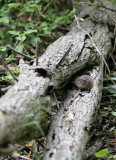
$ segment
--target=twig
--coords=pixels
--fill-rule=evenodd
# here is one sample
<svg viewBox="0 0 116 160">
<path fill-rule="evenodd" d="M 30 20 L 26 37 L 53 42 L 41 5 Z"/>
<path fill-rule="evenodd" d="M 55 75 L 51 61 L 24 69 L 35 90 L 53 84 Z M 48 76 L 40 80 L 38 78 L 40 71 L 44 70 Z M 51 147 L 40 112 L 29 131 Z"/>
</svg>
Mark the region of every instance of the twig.
<svg viewBox="0 0 116 160">
<path fill-rule="evenodd" d="M 102 5 L 97 5 L 103 8 L 108 9 L 108 10 L 116 12 L 116 10 L 106 7 L 100 0 L 97 1 Z"/>
<path fill-rule="evenodd" d="M 72 43 L 66 52 L 61 59 L 56 66 L 57 67 L 60 65 L 69 53 L 71 49 L 73 46 L 73 45 Z"/>
<path fill-rule="evenodd" d="M 21 156 L 19 153 L 18 157 L 23 159 L 30 160 L 32 159 L 25 157 L 27 156 Z"/>
<path fill-rule="evenodd" d="M 39 45 L 39 40 L 37 40 L 36 49 L 36 67 L 38 64 L 38 57 Z"/>
<path fill-rule="evenodd" d="M 40 14 L 42 15 L 52 2 L 54 0 L 51 0 L 45 7 L 41 13 Z"/>
<path fill-rule="evenodd" d="M 6 47 L 19 54 L 22 56 L 23 56 L 31 60 L 33 60 L 33 58 L 32 58 L 27 55 L 16 50 L 8 45 L 6 45 Z"/>
<path fill-rule="evenodd" d="M 43 149 L 45 148 L 44 145 L 40 142 L 41 141 L 37 139 L 37 141 Z"/>
<path fill-rule="evenodd" d="M 101 5 L 99 4 L 94 4 L 90 2 L 80 2 L 77 4 L 90 4 L 91 6 L 100 7 L 104 8 L 111 11 L 116 12 L 116 10 L 106 7 L 105 5 L 99 1 L 99 3 L 101 3 Z"/>
<path fill-rule="evenodd" d="M 106 8 L 104 9 L 110 10 L 116 12 L 116 10 L 114 10 L 105 6 L 104 4 L 102 5 L 97 5 L 90 2 L 80 2 L 77 4 L 90 4 L 92 6 Z M 106 10 L 103 12 L 107 12 L 106 13 L 111 19 L 115 24 L 116 22 L 115 18 L 113 18 L 113 17 L 109 15 L 109 14 Z"/>
<path fill-rule="evenodd" d="M 54 97 L 57 107 L 58 110 L 60 108 L 59 104 L 57 100 L 57 98 L 53 90 L 52 92 Z"/>
<path fill-rule="evenodd" d="M 51 0 L 44 8 L 42 12 L 38 13 L 40 14 L 39 17 L 40 18 L 45 11 L 49 6 L 53 0 Z M 37 18 L 33 21 L 31 22 L 35 22 L 37 19 Z"/>
<path fill-rule="evenodd" d="M 42 12 L 38 13 L 41 15 L 37 16 L 40 18 L 45 11 L 49 6 L 53 0 L 51 0 L 44 8 Z M 38 18 L 37 17 L 34 21 L 30 21 L 33 22 L 33 23 L 37 21 Z"/>
<path fill-rule="evenodd" d="M 1 57 L 3 65 L 11 75 L 16 81 L 18 81 L 17 77 L 14 75 L 7 65 L 4 59 L 4 58 Z"/>
<path fill-rule="evenodd" d="M 21 158 L 27 160 L 31 160 L 31 159 L 25 156 L 23 156 L 17 153 L 13 153 L 11 156 L 14 158 Z"/>
<path fill-rule="evenodd" d="M 89 37 L 92 43 L 96 49 L 99 54 L 102 58 L 104 62 L 109 73 L 110 75 L 110 70 L 105 60 L 103 55 L 102 54 L 99 50 L 95 43 L 90 35 L 87 31 L 80 27 L 78 20 L 78 19 L 74 13 L 74 16 L 77 23 L 78 28 L 85 32 Z"/>
<path fill-rule="evenodd" d="M 99 138 L 101 139 L 97 139 L 93 146 L 92 146 L 84 152 L 83 157 L 82 155 L 82 160 L 86 159 L 91 156 L 99 150 L 100 150 L 103 145 L 103 139 L 105 138 Z"/>
</svg>

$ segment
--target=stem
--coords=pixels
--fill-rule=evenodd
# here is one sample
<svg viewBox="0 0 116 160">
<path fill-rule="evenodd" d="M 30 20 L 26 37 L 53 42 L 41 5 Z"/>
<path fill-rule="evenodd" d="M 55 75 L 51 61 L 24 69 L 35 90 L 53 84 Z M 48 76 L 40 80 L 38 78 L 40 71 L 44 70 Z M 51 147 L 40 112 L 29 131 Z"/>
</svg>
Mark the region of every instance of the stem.
<svg viewBox="0 0 116 160">
<path fill-rule="evenodd" d="M 3 66 L 5 66 L 3 67 L 7 69 L 7 70 L 16 81 L 18 81 L 17 77 L 14 75 L 7 65 L 4 59 L 4 58 L 1 57 Z"/>
<path fill-rule="evenodd" d="M 31 60 L 32 60 L 34 59 L 25 54 L 18 51 L 11 47 L 7 45 L 6 46 L 6 47 L 15 52 L 21 55 L 22 56 L 23 56 Z"/>
<path fill-rule="evenodd" d="M 39 40 L 37 40 L 36 49 L 36 67 L 38 64 L 38 56 L 39 52 L 38 54 L 39 48 Z"/>
</svg>

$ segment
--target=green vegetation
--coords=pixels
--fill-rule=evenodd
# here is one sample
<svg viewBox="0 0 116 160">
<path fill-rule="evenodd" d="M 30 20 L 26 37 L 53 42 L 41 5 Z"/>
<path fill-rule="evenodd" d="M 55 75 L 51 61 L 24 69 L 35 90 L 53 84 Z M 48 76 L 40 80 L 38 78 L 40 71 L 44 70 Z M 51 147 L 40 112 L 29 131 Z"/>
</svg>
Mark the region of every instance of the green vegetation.
<svg viewBox="0 0 116 160">
<path fill-rule="evenodd" d="M 73 21 L 72 17 L 74 10 L 68 10 L 70 9 L 62 10 L 64 9 L 59 9 L 56 4 L 56 0 L 33 0 L 29 1 L 25 0 L 20 1 L 18 0 L 17 1 L 13 0 L 1 0 L 0 3 L 0 28 L 1 26 L 0 35 L 0 53 L 4 58 L 7 57 L 6 61 L 6 63 L 10 63 L 7 61 L 8 59 L 12 60 L 11 55 L 13 59 L 15 55 L 16 57 L 16 53 L 13 53 L 6 48 L 6 45 L 10 45 L 18 51 L 23 52 L 28 55 L 34 58 L 35 54 L 30 51 L 35 51 L 37 39 L 40 43 L 39 44 L 39 52 L 42 53 L 44 52 L 46 47 L 55 40 L 58 36 L 54 37 L 54 33 L 60 32 L 65 33 L 67 32 L 66 27 Z M 2 81 L 7 79 L 12 83 L 14 79 L 10 76 L 8 72 L 6 71 L 5 73 L 0 79 Z M 14 70 L 17 76 L 19 71 L 15 70 Z M 11 63 L 12 66 L 16 66 L 16 63 L 15 65 Z"/>
<path fill-rule="evenodd" d="M 110 155 L 108 149 L 103 149 L 101 150 L 96 153 L 95 154 L 96 157 L 101 158 L 105 158 L 112 159 L 110 158 L 116 159 L 116 155 L 112 156 L 114 155 Z"/>
<path fill-rule="evenodd" d="M 32 1 L 26 0 L 1 0 L 0 3 L 0 58 L 1 54 L 7 64 L 8 66 L 10 63 L 11 70 L 17 77 L 19 73 L 19 68 L 17 67 L 18 63 L 17 59 L 19 60 L 20 56 L 17 58 L 17 54 L 10 51 L 5 45 L 10 45 L 18 51 L 23 52 L 31 57 L 35 58 L 35 51 L 37 39 L 39 42 L 39 52 L 42 54 L 47 46 L 60 36 L 57 35 L 58 32 L 65 33 L 69 31 L 67 29 L 73 20 L 73 14 L 77 12 L 77 6 L 81 4 L 76 1 L 70 10 L 69 8 L 65 9 L 62 7 L 58 8 L 57 3 L 56 5 L 57 0 L 30 0 Z M 41 106 L 35 102 L 35 103 L 39 108 L 39 112 L 38 119 L 34 121 L 35 111 L 31 114 L 25 116 L 25 118 L 30 118 L 30 122 L 24 124 L 24 127 L 32 125 L 35 125 L 38 130 L 40 131 L 41 135 L 45 135 L 45 131 L 48 125 L 47 121 L 48 115 L 46 114 L 51 114 L 51 111 L 45 107 Z M 101 110 L 102 115 L 108 114 L 115 117 L 116 115 L 116 105 L 112 102 L 115 102 L 116 95 L 116 91 L 112 89 L 107 89 L 111 96 L 109 101 L 113 104 L 112 105 L 106 104 Z M 102 149 L 94 155 L 97 157 L 103 157 L 112 158 L 116 159 L 116 156 L 110 155 L 108 149 Z M 111 9 L 103 5 L 100 1 L 96 0 L 90 0 L 88 3 L 89 6 L 93 6 L 97 9 L 105 8 L 109 10 Z M 10 73 L 6 70 L 4 74 L 0 76 L 0 82 L 7 80 L 12 84 L 14 80 Z M 108 82 L 116 81 L 115 72 L 112 78 L 107 77 L 106 80 L 107 86 L 111 85 L 113 84 Z M 107 4 L 116 5 L 116 0 L 107 0 Z M 116 137 L 116 131 L 114 128 L 114 137 Z M 84 22 L 84 19 L 80 17 L 79 20 Z M 80 2 L 84 5 L 88 2 Z M 46 122 L 46 125 L 41 122 Z M 94 3 L 97 1 L 97 4 Z M 1 66 L 1 61 L 0 64 Z"/>
<path fill-rule="evenodd" d="M 57 31 L 59 26 L 71 24 L 72 20 L 71 15 L 72 17 L 73 12 L 67 9 L 66 11 L 59 10 L 55 5 L 55 1 L 44 0 L 44 1 L 39 0 L 25 1 L 18 1 L 8 0 L 10 1 L 1 0 L 0 5 L 0 25 L 2 29 L 0 31 L 0 37 L 1 41 L 0 42 L 0 47 L 1 45 L 0 51 L 2 51 L 6 44 L 10 44 L 16 49 L 21 52 L 24 50 L 27 53 L 26 45 L 32 45 L 32 47 L 36 47 L 36 41 L 38 40 L 42 43 L 49 38 L 54 39 L 53 34 L 53 32 Z M 4 57 L 8 51 L 4 49 L 4 55 L 3 53 Z"/>
<path fill-rule="evenodd" d="M 1 0 L 0 3 L 0 28 L 1 26 L 0 35 L 0 55 L 1 53 L 3 57 L 5 57 L 9 58 L 9 56 L 16 56 L 16 53 L 9 52 L 9 51 L 6 47 L 6 45 L 10 45 L 18 51 L 23 52 L 30 56 L 34 58 L 35 56 L 34 52 L 36 47 L 36 43 L 38 39 L 39 43 L 39 52 L 42 53 L 46 50 L 44 49 L 57 38 L 58 38 L 57 32 L 60 32 L 65 34 L 68 30 L 67 29 L 70 24 L 73 20 L 73 14 L 78 12 L 77 11 L 77 6 L 79 5 L 78 1 L 75 1 L 74 5 L 69 9 L 70 8 L 64 9 L 62 6 L 58 7 L 57 5 L 57 1 L 55 0 L 30 0 L 32 1 L 24 0 Z M 104 7 L 102 3 L 99 1 L 95 6 L 95 0 L 90 0 L 90 2 L 88 2 L 88 5 L 92 5 L 98 8 Z M 2 80 L 9 77 L 10 82 L 14 81 L 13 80 L 8 74 L 6 71 L 5 77 L 0 78 Z M 116 0 L 108 0 L 107 3 L 111 3 L 112 5 L 116 4 Z M 84 5 L 86 3 L 84 2 L 80 2 Z"/>
<path fill-rule="evenodd" d="M 31 121 L 27 123 L 22 126 L 25 127 L 32 125 L 35 125 L 37 129 L 38 129 L 42 136 L 45 136 L 45 132 L 47 131 L 48 125 L 48 115 L 54 115 L 51 111 L 51 109 L 40 104 L 38 100 L 39 99 L 34 98 L 33 112 L 27 115 L 25 115 L 25 118 L 29 118 L 30 120 Z M 37 120 L 35 120 L 35 117 L 37 117 Z M 38 113 L 38 115 L 35 114 Z"/>
</svg>

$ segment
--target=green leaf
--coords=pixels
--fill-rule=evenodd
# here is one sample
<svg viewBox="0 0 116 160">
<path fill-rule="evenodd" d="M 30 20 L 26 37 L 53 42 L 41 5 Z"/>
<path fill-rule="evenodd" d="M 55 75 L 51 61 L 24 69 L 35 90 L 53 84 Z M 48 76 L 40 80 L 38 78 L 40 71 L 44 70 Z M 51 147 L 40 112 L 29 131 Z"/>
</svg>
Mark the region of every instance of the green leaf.
<svg viewBox="0 0 116 160">
<path fill-rule="evenodd" d="M 13 77 L 8 73 L 10 72 L 6 72 L 7 76 L 2 76 L 2 80 L 6 80 L 6 79 L 10 80 L 11 84 L 14 80 Z"/>
<path fill-rule="evenodd" d="M 41 12 L 41 6 L 40 5 L 36 5 L 36 8 L 39 13 Z"/>
<path fill-rule="evenodd" d="M 3 51 L 1 52 L 6 51 L 6 47 L 5 46 L 1 46 L 0 49 L 0 51 Z"/>
<path fill-rule="evenodd" d="M 22 22 L 18 22 L 18 26 L 20 27 L 24 27 L 27 31 L 29 27 L 29 30 L 31 27 L 32 29 L 37 27 L 39 25 L 29 22 L 31 23 Z"/>
<path fill-rule="evenodd" d="M 38 3 L 42 0 L 34 0 L 34 3 Z"/>
<path fill-rule="evenodd" d="M 61 22 L 63 19 L 63 17 L 57 17 L 54 22 L 57 23 Z"/>
<path fill-rule="evenodd" d="M 20 11 L 19 16 L 21 16 L 26 13 L 31 12 L 35 12 L 35 7 L 33 6 L 34 7 L 30 6 L 26 6 L 26 8 L 24 8 Z"/>
<path fill-rule="evenodd" d="M 104 110 L 112 111 L 112 108 L 104 107 Z"/>
<path fill-rule="evenodd" d="M 24 48 L 25 44 L 18 44 L 15 49 L 20 52 L 22 52 Z"/>
<path fill-rule="evenodd" d="M 19 74 L 19 68 L 18 68 L 12 72 L 17 75 L 16 76 L 20 75 Z"/>
<path fill-rule="evenodd" d="M 4 80 L 9 79 L 5 76 L 2 76 L 2 80 Z"/>
<path fill-rule="evenodd" d="M 104 110 L 108 110 L 108 107 L 104 107 Z"/>
<path fill-rule="evenodd" d="M 20 32 L 16 30 L 12 31 L 8 31 L 9 34 L 16 35 L 20 35 Z"/>
<path fill-rule="evenodd" d="M 36 33 L 38 31 L 36 30 L 27 30 L 29 31 L 25 31 L 23 34 L 23 35 L 27 35 L 32 33 Z"/>
<path fill-rule="evenodd" d="M 43 130 L 39 123 L 36 122 L 36 125 L 37 127 L 40 131 L 41 135 L 45 137 L 44 131 Z"/>
<path fill-rule="evenodd" d="M 76 8 L 78 7 L 78 2 L 74 1 L 73 5 L 73 9 L 74 8 L 77 10 Z"/>
<path fill-rule="evenodd" d="M 42 22 L 44 23 L 41 23 L 40 27 L 41 29 L 48 26 L 48 23 L 46 22 Z"/>
<path fill-rule="evenodd" d="M 21 36 L 20 34 L 17 38 L 16 36 L 16 39 L 22 42 L 26 39 L 26 36 L 21 34 Z"/>
<path fill-rule="evenodd" d="M 29 114 L 24 116 L 27 118 L 34 117 L 34 114 L 32 113 Z"/>
<path fill-rule="evenodd" d="M 114 131 L 115 139 L 116 137 L 116 128 Z"/>
<path fill-rule="evenodd" d="M 110 77 L 106 78 L 106 80 L 116 80 L 116 78 L 114 77 L 108 78 Z"/>
<path fill-rule="evenodd" d="M 116 159 L 116 155 L 114 155 L 113 158 Z"/>
<path fill-rule="evenodd" d="M 40 106 L 41 109 L 48 113 L 52 115 L 54 115 L 51 111 L 51 110 L 43 106 Z"/>
<path fill-rule="evenodd" d="M 42 34 L 38 34 L 38 36 L 43 37 L 52 37 L 52 36 L 47 34 L 41 33 Z"/>
<path fill-rule="evenodd" d="M 15 57 L 11 55 L 7 58 L 5 58 L 5 61 L 8 62 L 12 60 L 15 60 L 17 58 L 13 58 Z"/>
<path fill-rule="evenodd" d="M 116 90 L 110 89 L 105 89 L 107 90 L 111 93 L 112 93 L 116 94 Z"/>
<path fill-rule="evenodd" d="M 51 31 L 47 30 L 44 30 L 44 32 L 47 36 L 50 35 L 51 35 Z"/>
<path fill-rule="evenodd" d="M 103 149 L 99 151 L 94 154 L 95 156 L 100 158 L 101 157 L 107 157 L 109 153 L 108 150 L 109 149 Z"/>
<path fill-rule="evenodd" d="M 2 18 L 0 18 L 0 23 L 3 24 L 9 24 L 9 19 L 6 17 Z"/>
<path fill-rule="evenodd" d="M 32 126 L 30 125 L 35 125 L 39 130 L 42 136 L 45 136 L 44 132 L 40 125 L 37 121 L 32 121 L 30 122 L 29 122 L 23 125 L 23 127 Z"/>
<path fill-rule="evenodd" d="M 20 6 L 20 3 L 10 3 L 9 5 L 8 3 L 9 9 L 16 8 Z"/>
<path fill-rule="evenodd" d="M 40 43 L 40 41 L 41 41 L 39 37 L 32 37 L 30 40 L 31 44 L 35 47 L 37 42 L 38 39 Z"/>
<path fill-rule="evenodd" d="M 116 112 L 111 112 L 112 115 L 116 116 Z"/>
</svg>

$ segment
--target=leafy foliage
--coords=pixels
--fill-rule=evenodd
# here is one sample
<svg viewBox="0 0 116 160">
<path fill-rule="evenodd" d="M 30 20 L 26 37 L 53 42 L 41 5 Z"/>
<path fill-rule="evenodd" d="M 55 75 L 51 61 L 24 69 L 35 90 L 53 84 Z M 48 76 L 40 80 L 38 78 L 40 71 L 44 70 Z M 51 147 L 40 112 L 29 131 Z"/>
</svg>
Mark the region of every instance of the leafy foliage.
<svg viewBox="0 0 116 160">
<path fill-rule="evenodd" d="M 0 35 L 0 54 L 5 58 L 6 62 L 14 60 L 10 58 L 17 53 L 15 53 L 9 52 L 7 48 L 5 47 L 8 43 L 9 44 L 14 48 L 20 52 L 25 52 L 26 54 L 30 54 L 30 56 L 34 57 L 33 52 L 32 54 L 27 46 L 31 46 L 34 50 L 35 49 L 37 40 L 39 40 L 40 44 L 39 46 L 40 48 L 40 52 L 44 52 L 41 50 L 54 40 L 53 32 L 56 32 L 64 28 L 72 22 L 72 20 L 73 10 L 69 10 L 69 9 L 65 10 L 61 10 L 56 7 L 56 2 L 51 0 L 46 0 L 42 1 L 40 0 L 24 1 L 16 0 L 11 0 L 5 1 L 7 0 L 1 0 L 0 3 L 0 28 L 1 26 Z M 4 80 L 9 79 L 13 83 L 13 79 L 6 70 L 5 74 L 7 75 L 1 77 L 1 80 Z"/>
<path fill-rule="evenodd" d="M 38 99 L 34 98 L 34 101 L 33 112 L 27 115 L 25 115 L 25 118 L 27 118 L 31 119 L 30 122 L 27 123 L 22 126 L 25 127 L 32 125 L 36 126 L 36 127 L 40 132 L 42 136 L 45 136 L 45 132 L 48 126 L 48 115 L 46 114 L 52 115 L 53 115 L 53 114 L 50 109 L 51 108 L 47 108 L 39 103 Z M 39 111 L 38 112 L 37 120 L 34 120 L 36 115 L 36 107 Z"/>
<path fill-rule="evenodd" d="M 72 18 L 71 17 L 73 13 L 72 12 L 68 10 L 64 11 L 60 11 L 56 6 L 55 8 L 55 2 L 49 1 L 44 0 L 44 1 L 39 0 L 25 1 L 18 1 L 20 0 L 14 1 L 12 0 L 6 1 L 1 0 L 0 5 L 0 25 L 2 29 L 1 31 L 0 29 L 0 36 L 1 42 L 0 40 L 0 45 L 3 46 L 10 43 L 11 44 L 16 48 L 19 50 L 19 46 L 23 43 L 22 48 L 20 51 L 24 49 L 26 45 L 32 45 L 34 48 L 36 45 L 36 41 L 38 38 L 41 43 L 44 39 L 43 37 L 49 37 L 53 38 L 52 32 L 55 32 L 59 26 L 63 25 L 67 25 L 71 23 L 72 22 Z M 47 7 L 48 3 L 49 5 L 48 9 Z"/>
<path fill-rule="evenodd" d="M 96 157 L 107 157 L 109 153 L 108 154 L 108 149 L 103 149 L 101 150 L 96 153 L 95 154 Z"/>
<path fill-rule="evenodd" d="M 101 150 L 96 153 L 95 154 L 96 157 L 100 158 L 104 157 L 105 159 L 107 157 L 109 159 L 114 158 L 112 159 L 116 159 L 116 158 L 115 154 L 114 156 L 109 154 L 109 153 L 108 149 L 103 149 Z"/>
</svg>

